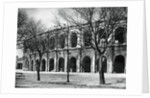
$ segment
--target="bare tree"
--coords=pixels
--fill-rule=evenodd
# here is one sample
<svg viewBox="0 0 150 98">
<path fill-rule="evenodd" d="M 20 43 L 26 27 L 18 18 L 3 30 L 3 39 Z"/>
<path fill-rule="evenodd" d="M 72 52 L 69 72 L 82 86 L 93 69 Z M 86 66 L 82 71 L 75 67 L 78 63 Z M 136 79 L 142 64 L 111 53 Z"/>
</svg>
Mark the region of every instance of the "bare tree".
<svg viewBox="0 0 150 98">
<path fill-rule="evenodd" d="M 28 49 L 29 50 L 31 55 L 34 54 L 34 55 L 36 59 L 36 55 L 37 53 L 39 57 L 39 61 L 37 65 L 36 63 L 37 78 L 38 81 L 40 81 L 40 67 L 42 64 L 42 60 L 43 54 L 47 52 L 48 46 L 47 48 L 48 42 L 46 38 L 45 40 L 45 36 L 48 36 L 45 34 L 41 34 L 45 32 L 45 30 L 46 30 L 44 25 L 42 25 L 41 21 L 36 22 L 32 19 L 30 19 L 27 24 L 26 27 L 27 32 L 30 34 L 30 38 L 28 38 L 28 39 L 24 41 L 24 51 L 25 53 Z"/>
<path fill-rule="evenodd" d="M 26 38 L 27 38 L 28 34 L 26 31 L 26 26 L 28 19 L 28 17 L 26 13 L 23 9 L 18 9 L 18 16 L 17 20 L 18 18 L 17 27 L 17 48 L 22 49 L 23 47 L 23 43 Z"/>
<path fill-rule="evenodd" d="M 112 45 L 112 39 L 107 40 L 109 39 L 111 34 L 112 35 L 114 29 L 121 20 L 127 21 L 127 8 L 125 7 L 113 7 L 111 8 L 77 8 L 65 9 L 61 9 L 59 10 L 59 14 L 64 20 L 68 22 L 70 26 L 72 25 L 76 26 L 81 29 L 87 32 L 89 36 L 90 37 L 85 40 L 85 43 L 89 44 L 91 48 L 93 48 L 99 56 L 99 78 L 100 84 L 105 84 L 105 79 L 104 74 L 103 67 L 101 64 L 101 57 L 105 52 L 107 48 L 111 43 Z M 102 30 L 101 26 L 102 24 L 104 28 L 103 32 L 100 30 Z M 101 42 L 102 39 L 104 39 L 104 42 Z M 83 34 L 82 36 L 84 36 Z"/>
</svg>

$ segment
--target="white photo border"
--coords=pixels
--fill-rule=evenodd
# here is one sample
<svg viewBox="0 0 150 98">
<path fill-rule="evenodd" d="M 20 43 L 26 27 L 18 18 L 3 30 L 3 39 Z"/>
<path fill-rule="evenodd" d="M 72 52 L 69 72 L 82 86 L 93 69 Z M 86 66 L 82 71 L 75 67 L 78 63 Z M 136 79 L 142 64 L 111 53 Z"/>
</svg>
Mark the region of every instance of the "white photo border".
<svg viewBox="0 0 150 98">
<path fill-rule="evenodd" d="M 144 7 L 144 0 L 139 0 L 115 1 L 109 1 L 105 0 L 107 1 L 93 1 L 84 2 L 86 1 L 80 2 L 68 2 L 70 1 L 64 2 L 28 2 L 20 3 L 22 2 L 9 3 L 5 3 L 4 14 L 4 28 L 3 45 L 2 70 L 1 93 L 14 93 L 19 94 L 17 93 L 30 94 L 45 94 L 58 95 L 58 94 L 62 95 L 67 94 L 67 95 L 71 94 L 75 95 L 78 94 L 83 95 L 81 94 L 98 95 L 135 95 L 139 94 L 138 95 L 142 93 L 142 68 L 143 60 L 142 62 L 143 52 L 143 36 L 144 30 L 143 23 L 144 19 L 143 15 Z M 67 89 L 63 88 L 63 89 L 55 89 L 49 88 L 51 89 L 43 88 L 15 88 L 15 74 L 16 54 L 16 47 L 17 27 L 17 14 L 18 8 L 58 8 L 60 7 L 128 7 L 128 13 L 127 34 L 127 53 L 126 74 L 126 89 Z"/>
</svg>

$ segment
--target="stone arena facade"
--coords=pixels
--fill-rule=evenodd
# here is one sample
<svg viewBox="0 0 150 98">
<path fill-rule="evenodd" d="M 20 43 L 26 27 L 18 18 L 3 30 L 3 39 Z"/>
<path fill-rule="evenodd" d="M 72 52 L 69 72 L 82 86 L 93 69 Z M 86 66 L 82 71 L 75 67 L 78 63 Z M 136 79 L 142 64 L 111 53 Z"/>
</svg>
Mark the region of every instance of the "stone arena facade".
<svg viewBox="0 0 150 98">
<path fill-rule="evenodd" d="M 98 59 L 98 53 L 97 53 L 87 44 L 84 42 L 87 41 L 88 43 L 88 39 L 85 37 L 89 35 L 84 35 L 85 31 L 77 28 L 75 27 L 69 27 L 69 29 L 56 29 L 52 31 L 49 31 L 41 35 L 42 36 L 48 35 L 49 36 L 44 38 L 50 41 L 49 51 L 43 55 L 42 59 L 42 63 L 40 67 L 40 70 L 44 72 L 66 72 L 67 70 L 67 60 L 69 60 L 70 73 L 71 72 L 87 72 L 94 73 L 98 72 L 99 66 Z M 110 44 L 105 52 L 102 57 L 101 64 L 103 65 L 105 73 L 125 73 L 126 71 L 126 64 L 127 46 L 126 42 L 127 44 L 126 38 L 127 40 L 127 25 L 125 22 L 121 22 L 116 27 L 110 37 L 113 40 L 111 44 Z M 38 55 L 34 56 L 33 54 L 28 51 L 29 52 L 24 53 L 24 55 L 23 70 L 30 71 L 36 71 L 36 64 L 37 64 L 39 60 L 39 56 Z M 68 55 L 67 49 L 69 50 L 69 54 Z M 103 39 L 100 41 L 103 42 Z M 68 37 L 65 36 L 68 35 Z"/>
</svg>

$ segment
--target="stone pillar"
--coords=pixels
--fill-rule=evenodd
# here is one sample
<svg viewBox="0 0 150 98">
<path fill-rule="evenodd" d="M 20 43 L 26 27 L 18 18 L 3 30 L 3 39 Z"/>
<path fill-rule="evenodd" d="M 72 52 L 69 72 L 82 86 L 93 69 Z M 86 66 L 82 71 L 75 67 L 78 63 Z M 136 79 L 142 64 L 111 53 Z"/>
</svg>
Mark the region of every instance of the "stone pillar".
<svg viewBox="0 0 150 98">
<path fill-rule="evenodd" d="M 47 59 L 45 57 L 45 72 L 47 72 L 48 68 L 47 63 Z"/>
<path fill-rule="evenodd" d="M 68 63 L 67 56 L 68 56 L 67 53 L 66 51 L 65 55 L 65 59 L 64 57 L 65 61 L 64 64 L 65 62 L 64 67 L 64 72 L 67 72 L 67 61 Z"/>
<path fill-rule="evenodd" d="M 91 72 L 94 73 L 95 71 L 95 53 L 92 57 L 91 68 Z"/>
<path fill-rule="evenodd" d="M 113 71 L 113 62 L 111 58 L 109 57 L 108 56 L 107 63 L 107 73 L 112 73 Z"/>
<path fill-rule="evenodd" d="M 49 70 L 49 53 L 47 53 L 47 64 L 46 62 L 47 68 L 47 73 Z"/>
<path fill-rule="evenodd" d="M 18 56 L 16 56 L 16 68 L 17 70 L 18 62 Z"/>
<path fill-rule="evenodd" d="M 81 60 L 80 55 L 79 53 L 76 59 L 76 71 L 79 72 L 80 72 L 80 58 Z M 79 49 L 79 51 L 80 51 L 80 50 Z"/>
<path fill-rule="evenodd" d="M 47 72 L 49 72 L 50 63 L 49 65 L 49 63 L 50 59 L 48 57 L 47 59 Z"/>
<path fill-rule="evenodd" d="M 29 58 L 29 67 L 28 71 L 31 71 L 32 64 L 32 60 L 33 59 Z"/>
<path fill-rule="evenodd" d="M 71 46 L 71 34 L 73 33 L 69 32 L 67 37 L 69 38 L 66 39 L 68 43 L 68 48 L 72 47 Z M 66 49 L 67 47 L 67 42 L 66 44 Z"/>
<path fill-rule="evenodd" d="M 54 72 L 58 71 L 57 70 L 57 54 L 55 52 L 54 61 Z"/>
<path fill-rule="evenodd" d="M 76 33 L 77 37 L 77 47 L 81 47 L 81 41 L 80 34 Z"/>
<path fill-rule="evenodd" d="M 34 54 L 33 65 L 33 71 L 36 71 L 36 58 Z"/>
<path fill-rule="evenodd" d="M 29 69 L 29 59 L 27 53 L 24 57 L 23 70 L 28 71 Z"/>
<path fill-rule="evenodd" d="M 23 62 L 23 70 L 26 71 L 26 63 L 25 65 L 26 61 L 24 57 Z"/>
</svg>

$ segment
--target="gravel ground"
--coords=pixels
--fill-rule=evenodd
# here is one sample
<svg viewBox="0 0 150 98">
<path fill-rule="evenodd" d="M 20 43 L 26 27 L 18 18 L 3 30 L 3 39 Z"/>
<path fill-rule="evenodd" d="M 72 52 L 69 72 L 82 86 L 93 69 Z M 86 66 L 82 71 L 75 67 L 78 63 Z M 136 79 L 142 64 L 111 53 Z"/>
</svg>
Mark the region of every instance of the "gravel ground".
<svg viewBox="0 0 150 98">
<path fill-rule="evenodd" d="M 41 77 L 41 81 L 37 81 L 36 78 L 37 80 L 36 72 L 26 72 L 20 71 L 22 72 L 16 72 L 16 88 L 106 88 L 121 89 L 125 89 L 126 87 L 126 78 L 125 74 L 105 74 L 105 78 L 106 84 L 104 85 L 99 85 L 99 74 L 97 73 L 70 73 L 70 81 L 68 84 L 66 81 L 66 73 L 62 72 L 40 72 Z"/>
</svg>

